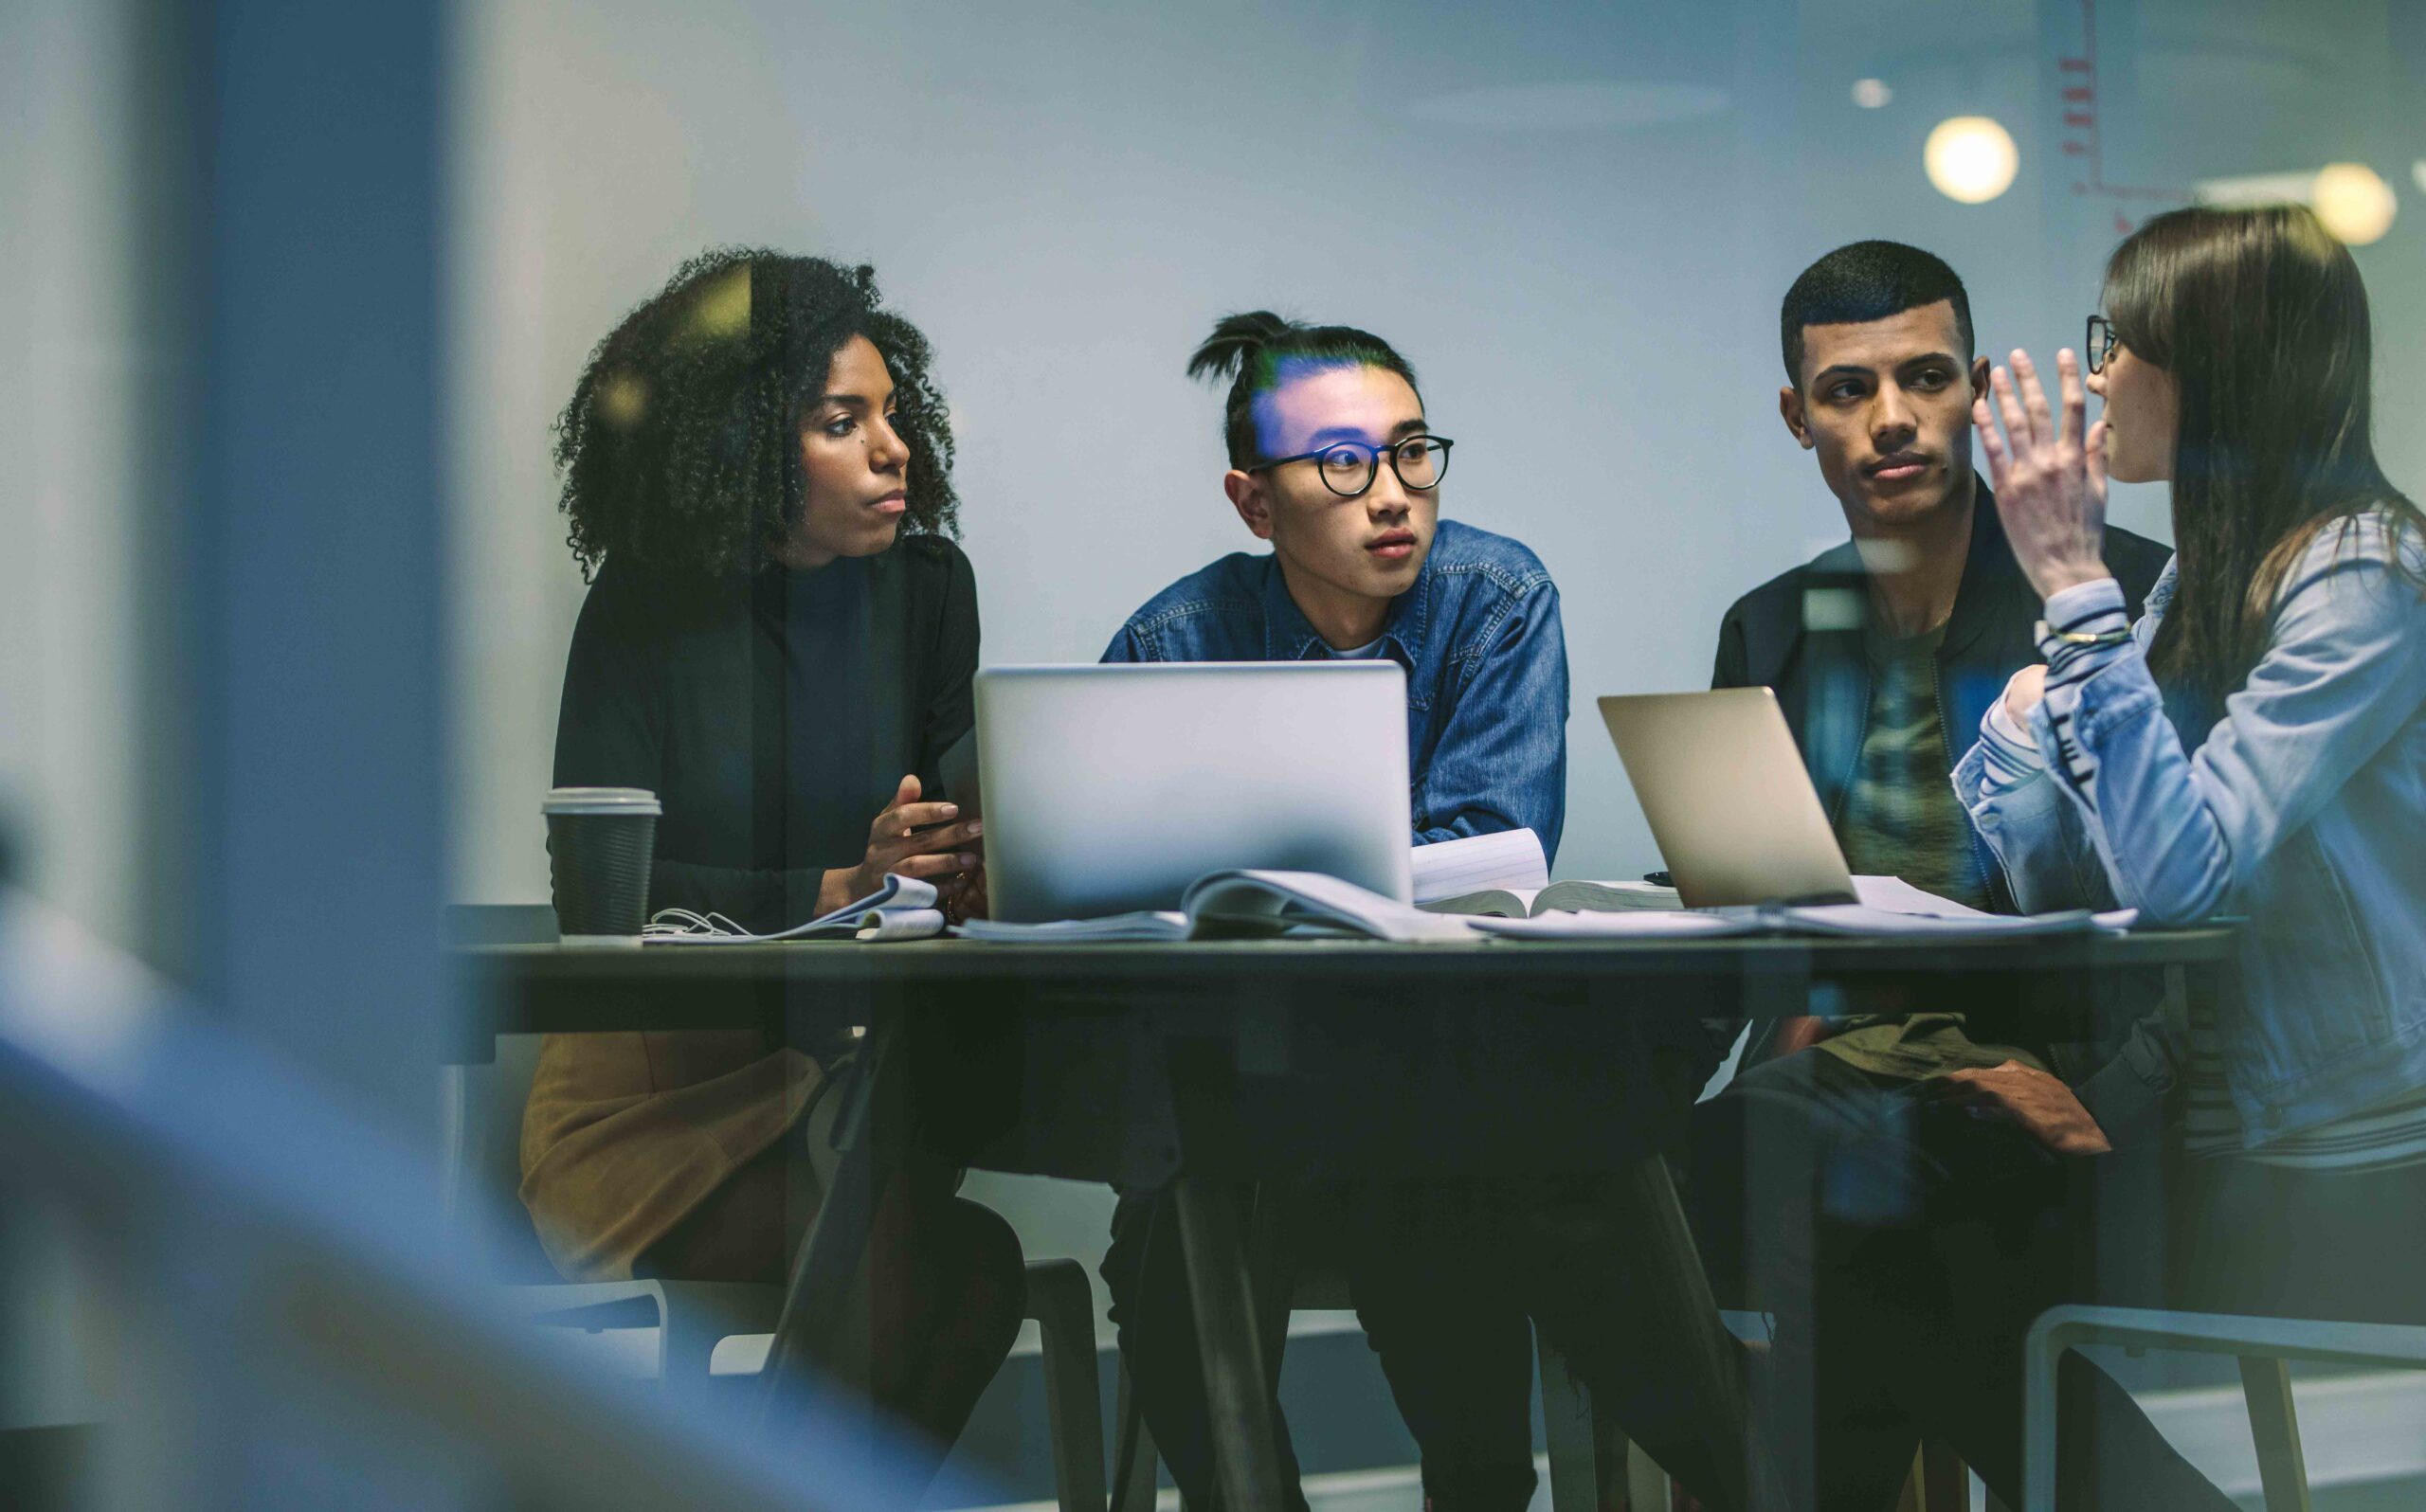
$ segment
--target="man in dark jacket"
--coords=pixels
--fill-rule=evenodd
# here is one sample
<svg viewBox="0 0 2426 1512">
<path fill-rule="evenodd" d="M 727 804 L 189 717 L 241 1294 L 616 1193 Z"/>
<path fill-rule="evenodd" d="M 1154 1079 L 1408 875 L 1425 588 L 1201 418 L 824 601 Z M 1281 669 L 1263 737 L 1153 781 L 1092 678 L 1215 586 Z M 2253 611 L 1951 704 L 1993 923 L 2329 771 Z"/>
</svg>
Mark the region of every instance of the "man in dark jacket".
<svg viewBox="0 0 2426 1512">
<path fill-rule="evenodd" d="M 1985 1313 L 1945 1292 L 1942 1268 L 1913 1267 L 1909 1245 L 1892 1250 L 1906 1275 L 1884 1279 L 1876 1235 L 1927 1232 L 1966 1250 L 1980 1286 L 2061 1290 L 2063 1179 L 2055 1155 L 2104 1143 L 2098 1127 L 2156 1119 L 2171 1064 L 2136 1044 L 2057 1043 L 2045 1024 L 1985 987 L 1962 1002 L 1890 1003 L 1894 1012 L 1789 1020 L 1747 1045 L 1745 1073 L 1695 1112 L 1691 1186 L 1696 1222 L 1721 1294 L 1748 1288 L 1781 1322 L 1767 1417 L 1782 1470 L 1818 1506 L 1891 1505 L 1922 1431 L 1949 1433 L 1993 1481 L 2019 1462 L 2019 1395 L 2007 1422 L 1999 1392 L 1914 1403 L 1909 1331 L 1950 1337 Z M 1949 776 L 2013 672 L 2037 658 L 2033 631 L 2041 608 L 2005 541 L 1992 497 L 1970 465 L 1970 405 L 1987 392 L 1988 361 L 1976 355 L 1966 293 L 1951 268 L 1927 251 L 1869 241 L 1837 249 L 1802 272 L 1783 302 L 1781 417 L 1839 501 L 1853 538 L 1737 600 L 1722 622 L 1713 686 L 1773 688 L 1853 873 L 1894 874 L 1928 891 L 1982 909 L 2012 911 L 2012 894 L 1954 795 Z M 2109 528 L 2105 547 L 2135 616 L 2170 553 L 2157 543 Z M 1957 1089 L 1984 1117 L 1928 1111 L 1936 1094 Z M 1977 1345 L 2018 1358 L 2019 1338 Z"/>
</svg>

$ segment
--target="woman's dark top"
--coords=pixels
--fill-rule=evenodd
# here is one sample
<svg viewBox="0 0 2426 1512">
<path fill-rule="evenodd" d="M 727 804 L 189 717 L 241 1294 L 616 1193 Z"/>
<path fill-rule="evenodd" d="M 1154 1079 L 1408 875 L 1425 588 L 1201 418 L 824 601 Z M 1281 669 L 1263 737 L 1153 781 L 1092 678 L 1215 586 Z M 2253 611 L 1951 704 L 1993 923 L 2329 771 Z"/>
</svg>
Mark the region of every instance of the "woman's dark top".
<svg viewBox="0 0 2426 1512">
<path fill-rule="evenodd" d="M 940 754 L 970 727 L 979 635 L 973 576 L 964 554 L 944 539 L 910 536 L 877 557 L 840 560 L 810 573 L 769 568 L 750 579 L 677 590 L 607 564 L 591 589 L 572 635 L 553 767 L 556 784 L 643 786 L 661 798 L 649 906 L 719 911 L 760 932 L 811 918 L 824 872 L 861 861 L 873 820 L 913 771 L 934 796 Z M 758 1031 L 552 1035 L 542 1045 L 522 1130 L 523 1199 L 557 1269 L 574 1279 L 620 1279 L 674 1266 L 697 1279 L 753 1280 L 780 1274 L 787 1245 L 806 1224 L 771 1153 L 809 1103 L 824 1071 L 812 1055 Z"/>
<path fill-rule="evenodd" d="M 657 832 L 649 907 L 721 911 L 756 932 L 811 918 L 824 871 L 860 864 L 873 821 L 905 773 L 917 772 L 931 800 L 940 793 L 936 768 L 943 751 L 969 729 L 980 631 L 972 572 L 959 548 L 939 537 L 910 536 L 877 557 L 840 559 L 813 572 L 769 567 L 748 581 L 674 591 L 606 564 L 589 593 L 573 634 L 559 722 L 553 781 L 558 785 L 625 785 L 655 790 L 663 809 Z"/>
</svg>

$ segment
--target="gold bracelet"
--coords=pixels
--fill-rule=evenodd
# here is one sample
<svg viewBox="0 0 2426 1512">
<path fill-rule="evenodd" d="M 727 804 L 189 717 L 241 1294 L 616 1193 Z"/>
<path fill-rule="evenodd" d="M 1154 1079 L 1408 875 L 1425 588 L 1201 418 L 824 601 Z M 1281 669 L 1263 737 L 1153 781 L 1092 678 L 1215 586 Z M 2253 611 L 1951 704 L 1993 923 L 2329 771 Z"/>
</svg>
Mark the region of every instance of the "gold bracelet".
<svg viewBox="0 0 2426 1512">
<path fill-rule="evenodd" d="M 2120 644 L 2132 639 L 2132 632 L 2128 627 L 2100 632 L 2055 631 L 2042 620 L 2036 625 L 2036 638 L 2042 640 L 2051 639 L 2069 645 L 2099 646 Z"/>
</svg>

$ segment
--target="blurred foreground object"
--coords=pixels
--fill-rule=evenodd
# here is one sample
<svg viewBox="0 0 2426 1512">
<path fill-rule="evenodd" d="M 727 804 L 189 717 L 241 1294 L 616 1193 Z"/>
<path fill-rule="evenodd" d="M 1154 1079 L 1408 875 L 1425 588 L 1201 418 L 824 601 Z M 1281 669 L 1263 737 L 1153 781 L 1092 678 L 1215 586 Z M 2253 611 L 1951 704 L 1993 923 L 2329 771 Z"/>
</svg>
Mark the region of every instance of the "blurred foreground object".
<svg viewBox="0 0 2426 1512">
<path fill-rule="evenodd" d="M 679 1402 L 653 1402 L 604 1388 L 521 1324 L 445 1251 L 425 1200 L 435 1185 L 422 1161 L 365 1126 L 320 1088 L 226 1033 L 136 964 L 25 893 L 0 889 L 0 1131 L 16 1152 L 4 1169 L 12 1205 L 37 1194 L 64 1213 L 96 1262 L 117 1327 L 101 1387 L 110 1418 L 95 1436 L 96 1507 L 496 1506 L 854 1508 L 888 1503 L 890 1449 L 864 1422 L 788 1413 L 786 1441 L 775 1446 Z"/>
</svg>

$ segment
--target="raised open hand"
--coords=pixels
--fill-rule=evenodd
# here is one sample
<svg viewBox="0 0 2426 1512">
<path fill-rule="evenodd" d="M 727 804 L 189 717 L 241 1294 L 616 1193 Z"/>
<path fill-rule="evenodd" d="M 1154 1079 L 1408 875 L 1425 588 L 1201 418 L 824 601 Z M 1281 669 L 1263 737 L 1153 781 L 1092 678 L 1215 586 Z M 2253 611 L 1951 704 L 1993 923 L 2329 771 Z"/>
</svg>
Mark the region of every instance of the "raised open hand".
<svg viewBox="0 0 2426 1512">
<path fill-rule="evenodd" d="M 1996 368 L 1990 381 L 1998 413 L 1992 415 L 1988 399 L 1976 400 L 1972 414 L 2001 517 L 2018 562 L 2042 599 L 2077 585 L 2112 576 L 2101 559 L 2107 501 L 2106 424 L 2085 425 L 2086 400 L 2075 353 L 2065 348 L 2057 355 L 2062 413 L 2053 414 L 2032 361 L 2022 350 L 2011 353 L 2011 369 Z"/>
</svg>

